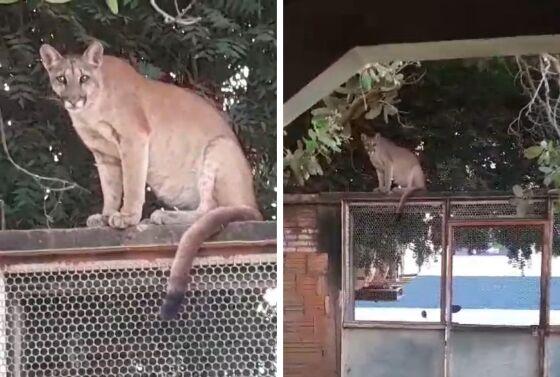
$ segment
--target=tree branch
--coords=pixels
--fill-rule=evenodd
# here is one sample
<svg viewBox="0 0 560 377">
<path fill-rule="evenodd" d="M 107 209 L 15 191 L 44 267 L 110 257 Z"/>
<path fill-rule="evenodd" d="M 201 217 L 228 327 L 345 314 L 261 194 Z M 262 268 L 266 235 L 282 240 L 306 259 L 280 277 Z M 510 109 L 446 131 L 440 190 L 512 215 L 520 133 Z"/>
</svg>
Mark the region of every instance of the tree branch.
<svg viewBox="0 0 560 377">
<path fill-rule="evenodd" d="M 193 17 L 189 16 L 185 17 L 186 13 L 191 9 L 196 2 L 196 0 L 191 1 L 191 3 L 181 11 L 180 11 L 176 0 L 175 3 L 175 7 L 177 12 L 177 16 L 173 16 L 166 12 L 161 8 L 157 5 L 156 0 L 150 0 L 150 3 L 157 12 L 163 16 L 165 23 L 174 23 L 179 24 L 185 26 L 189 26 L 198 23 L 201 19 L 201 17 Z"/>
<path fill-rule="evenodd" d="M 527 96 L 529 100 L 519 112 L 517 117 L 509 124 L 508 133 L 515 135 L 521 143 L 522 139 L 521 134 L 524 133 L 532 136 L 535 142 L 551 137 L 560 138 L 560 125 L 558 122 L 560 114 L 560 61 L 555 57 L 549 54 L 541 54 L 535 62 L 519 57 L 516 58 L 519 82 L 524 92 Z"/>
<path fill-rule="evenodd" d="M 43 188 L 46 193 L 53 192 L 60 192 L 70 190 L 76 188 L 80 189 L 89 193 L 89 190 L 82 187 L 76 183 L 57 178 L 47 177 L 43 176 L 33 173 L 16 163 L 9 152 L 6 139 L 5 132 L 5 127 L 3 117 L 0 109 L 0 133 L 3 149 L 9 162 L 18 170 L 33 178 L 41 188 Z M 57 186 L 50 186 L 42 183 L 47 182 L 57 184 Z"/>
</svg>

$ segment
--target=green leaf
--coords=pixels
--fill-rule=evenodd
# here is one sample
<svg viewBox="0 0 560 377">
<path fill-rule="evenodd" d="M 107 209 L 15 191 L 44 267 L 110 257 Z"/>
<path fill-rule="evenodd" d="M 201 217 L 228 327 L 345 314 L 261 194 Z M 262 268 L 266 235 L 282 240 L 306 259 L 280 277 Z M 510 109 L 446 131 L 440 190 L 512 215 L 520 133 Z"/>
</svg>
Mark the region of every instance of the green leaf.
<svg viewBox="0 0 560 377">
<path fill-rule="evenodd" d="M 20 0 L 0 0 L 0 4 L 13 4 L 19 1 Z"/>
<path fill-rule="evenodd" d="M 539 170 L 542 172 L 546 174 L 548 174 L 552 172 L 553 170 L 552 168 L 545 166 L 541 166 L 540 165 Z"/>
<path fill-rule="evenodd" d="M 533 159 L 539 156 L 543 151 L 543 147 L 538 145 L 537 146 L 533 146 L 526 149 L 525 148 L 524 155 L 527 159 Z"/>
<path fill-rule="evenodd" d="M 360 75 L 360 84 L 362 88 L 366 91 L 368 91 L 372 89 L 373 80 L 372 79 L 370 75 L 366 73 L 364 73 Z"/>
<path fill-rule="evenodd" d="M 106 0 L 106 2 L 109 8 L 114 15 L 118 14 L 119 10 L 118 5 L 118 1 L 116 0 Z"/>
<path fill-rule="evenodd" d="M 552 180 L 554 183 L 555 187 L 560 187 L 560 172 L 556 172 L 550 175 Z"/>
<path fill-rule="evenodd" d="M 312 139 L 307 139 L 303 141 L 305 142 L 305 148 L 311 153 L 313 153 L 317 150 L 318 146 L 318 144 L 316 140 Z"/>
</svg>

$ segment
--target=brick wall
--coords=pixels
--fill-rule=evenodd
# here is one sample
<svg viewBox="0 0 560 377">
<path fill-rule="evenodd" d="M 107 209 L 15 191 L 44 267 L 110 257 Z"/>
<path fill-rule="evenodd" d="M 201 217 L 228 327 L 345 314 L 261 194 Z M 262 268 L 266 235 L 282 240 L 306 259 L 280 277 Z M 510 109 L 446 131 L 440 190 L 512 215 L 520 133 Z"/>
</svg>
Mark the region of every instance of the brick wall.
<svg viewBox="0 0 560 377">
<path fill-rule="evenodd" d="M 328 255 L 320 250 L 318 244 L 317 208 L 313 206 L 297 205 L 284 206 L 284 377 L 299 377 L 318 376 L 333 377 L 337 376 L 336 333 L 330 291 L 328 281 Z"/>
</svg>

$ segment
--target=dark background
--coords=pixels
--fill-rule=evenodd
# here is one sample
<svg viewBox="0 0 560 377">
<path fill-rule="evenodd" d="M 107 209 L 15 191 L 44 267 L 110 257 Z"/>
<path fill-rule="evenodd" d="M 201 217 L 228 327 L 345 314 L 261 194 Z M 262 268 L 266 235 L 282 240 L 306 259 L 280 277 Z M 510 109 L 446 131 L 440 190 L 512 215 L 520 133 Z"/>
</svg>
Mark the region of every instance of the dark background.
<svg viewBox="0 0 560 377">
<path fill-rule="evenodd" d="M 351 48 L 362 45 L 484 38 L 560 33 L 560 2 L 543 0 L 475 0 L 462 2 L 439 0 L 409 1 L 387 1 L 379 2 L 364 0 L 345 1 L 327 0 L 284 0 L 284 102 Z"/>
</svg>

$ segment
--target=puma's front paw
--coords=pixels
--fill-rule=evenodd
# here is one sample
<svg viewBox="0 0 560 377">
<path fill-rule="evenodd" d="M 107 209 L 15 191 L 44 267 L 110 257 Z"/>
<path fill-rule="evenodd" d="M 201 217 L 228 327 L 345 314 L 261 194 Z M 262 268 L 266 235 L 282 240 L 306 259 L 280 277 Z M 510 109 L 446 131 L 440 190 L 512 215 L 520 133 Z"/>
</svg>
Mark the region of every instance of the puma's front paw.
<svg viewBox="0 0 560 377">
<path fill-rule="evenodd" d="M 108 222 L 109 216 L 101 214 L 93 214 L 88 217 L 86 221 L 86 226 L 89 227 L 101 227 L 108 226 Z"/>
<path fill-rule="evenodd" d="M 121 229 L 127 228 L 127 227 L 136 225 L 140 222 L 141 214 L 131 214 L 133 215 L 124 214 L 120 212 L 117 212 L 109 216 L 108 223 L 110 227 Z"/>
</svg>

